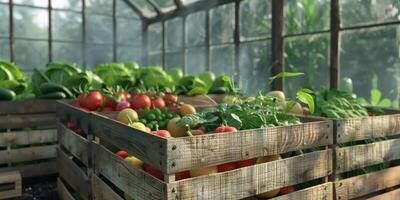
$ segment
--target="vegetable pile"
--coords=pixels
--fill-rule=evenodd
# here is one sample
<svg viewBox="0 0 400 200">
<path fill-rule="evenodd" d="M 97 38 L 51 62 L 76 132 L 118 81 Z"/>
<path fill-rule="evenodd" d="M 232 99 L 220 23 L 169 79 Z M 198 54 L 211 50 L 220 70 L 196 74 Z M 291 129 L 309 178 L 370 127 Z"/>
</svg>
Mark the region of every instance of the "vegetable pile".
<svg viewBox="0 0 400 200">
<path fill-rule="evenodd" d="M 12 63 L 7 62 L 3 61 L 0 61 L 0 100 L 6 100 L 11 101 L 16 99 L 18 94 L 19 95 L 20 95 L 26 92 L 28 88 L 28 83 L 27 79 L 23 73 L 19 70 L 19 68 Z"/>
</svg>

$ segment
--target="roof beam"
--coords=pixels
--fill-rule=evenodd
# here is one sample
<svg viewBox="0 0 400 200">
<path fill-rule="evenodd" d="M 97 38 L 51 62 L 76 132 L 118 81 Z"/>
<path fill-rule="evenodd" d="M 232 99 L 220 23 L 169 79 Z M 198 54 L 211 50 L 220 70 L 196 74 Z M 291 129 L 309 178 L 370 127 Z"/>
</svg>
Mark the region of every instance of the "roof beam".
<svg viewBox="0 0 400 200">
<path fill-rule="evenodd" d="M 210 9 L 221 5 L 226 4 L 237 1 L 238 0 L 202 0 L 204 1 L 199 1 L 182 7 L 181 9 L 177 9 L 167 12 L 163 13 L 152 18 L 148 18 L 148 24 L 150 24 L 166 20 L 177 17 L 185 16 L 191 13 L 193 13 L 199 11 Z"/>
<path fill-rule="evenodd" d="M 147 20 L 147 19 L 139 8 L 138 8 L 128 0 L 123 0 L 128 6 L 130 8 L 139 16 L 142 21 L 146 22 Z"/>
<path fill-rule="evenodd" d="M 157 5 L 153 0 L 146 0 L 155 10 L 157 14 L 157 15 L 161 15 L 162 13 L 162 12 Z"/>
<path fill-rule="evenodd" d="M 184 6 L 182 2 L 182 0 L 174 0 L 175 5 L 176 3 L 177 9 L 182 9 Z"/>
</svg>

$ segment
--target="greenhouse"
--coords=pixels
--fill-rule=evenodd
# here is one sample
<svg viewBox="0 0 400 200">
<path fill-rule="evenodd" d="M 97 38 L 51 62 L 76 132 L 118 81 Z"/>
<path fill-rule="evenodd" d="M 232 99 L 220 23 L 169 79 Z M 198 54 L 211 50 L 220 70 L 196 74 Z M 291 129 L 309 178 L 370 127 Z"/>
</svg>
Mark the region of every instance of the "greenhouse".
<svg viewBox="0 0 400 200">
<path fill-rule="evenodd" d="M 48 199 L 73 200 L 225 199 L 326 200 L 367 199 L 376 200 L 400 200 L 400 1 L 394 0 L 0 0 L 0 199 L 44 200 Z"/>
</svg>

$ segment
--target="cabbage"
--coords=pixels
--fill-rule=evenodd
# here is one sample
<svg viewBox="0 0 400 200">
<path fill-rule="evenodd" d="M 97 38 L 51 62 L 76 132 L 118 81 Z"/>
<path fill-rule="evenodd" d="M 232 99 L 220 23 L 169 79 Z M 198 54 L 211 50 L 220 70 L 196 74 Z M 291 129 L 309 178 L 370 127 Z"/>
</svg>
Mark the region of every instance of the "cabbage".
<svg viewBox="0 0 400 200">
<path fill-rule="evenodd" d="M 27 79 L 26 79 L 25 75 L 21 72 L 19 68 L 12 63 L 4 61 L 0 61 L 0 88 L 3 88 L 8 89 L 13 91 L 17 94 L 21 94 L 27 91 L 28 85 Z"/>
</svg>

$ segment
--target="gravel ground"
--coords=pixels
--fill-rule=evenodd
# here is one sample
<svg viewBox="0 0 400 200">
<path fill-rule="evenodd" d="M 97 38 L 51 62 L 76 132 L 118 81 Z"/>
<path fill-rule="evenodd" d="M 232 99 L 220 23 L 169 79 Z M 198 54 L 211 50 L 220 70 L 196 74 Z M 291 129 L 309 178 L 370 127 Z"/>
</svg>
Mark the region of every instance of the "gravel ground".
<svg viewBox="0 0 400 200">
<path fill-rule="evenodd" d="M 23 184 L 22 195 L 22 196 L 18 198 L 14 198 L 11 200 L 57 200 L 59 199 L 57 193 L 56 189 L 57 187 L 57 175 L 51 175 L 53 176 L 38 177 L 36 178 L 24 179 L 22 183 Z"/>
</svg>

